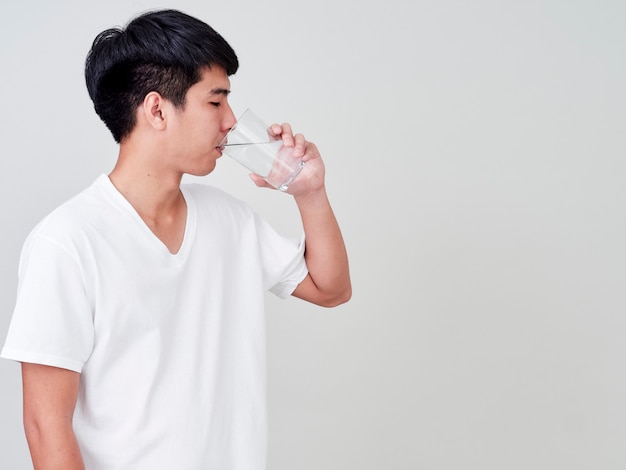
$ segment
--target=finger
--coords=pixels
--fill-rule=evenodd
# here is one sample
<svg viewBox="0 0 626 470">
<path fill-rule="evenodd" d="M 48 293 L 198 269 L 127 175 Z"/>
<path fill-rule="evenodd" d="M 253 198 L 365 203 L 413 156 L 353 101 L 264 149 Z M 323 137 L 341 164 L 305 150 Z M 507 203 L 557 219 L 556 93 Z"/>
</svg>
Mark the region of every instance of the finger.
<svg viewBox="0 0 626 470">
<path fill-rule="evenodd" d="M 287 123 L 283 123 L 280 127 L 281 127 L 281 132 L 280 134 L 282 139 L 285 146 L 289 147 L 293 147 L 294 145 L 294 138 L 292 129 L 291 125 Z"/>
<path fill-rule="evenodd" d="M 278 137 L 282 135 L 283 129 L 281 125 L 279 124 L 273 124 L 268 128 L 269 132 L 272 137 Z"/>
<path fill-rule="evenodd" d="M 259 187 L 273 189 L 275 189 L 261 177 L 257 174 L 251 173 L 249 176 L 258 188 Z"/>
<path fill-rule="evenodd" d="M 302 158 L 303 161 L 309 161 L 320 157 L 319 151 L 316 146 L 316 145 L 311 142 L 306 142 L 305 145 L 305 152 Z"/>
<path fill-rule="evenodd" d="M 294 150 L 293 155 L 296 157 L 303 157 L 305 154 L 307 147 L 307 142 L 302 134 L 296 134 L 294 137 Z"/>
</svg>

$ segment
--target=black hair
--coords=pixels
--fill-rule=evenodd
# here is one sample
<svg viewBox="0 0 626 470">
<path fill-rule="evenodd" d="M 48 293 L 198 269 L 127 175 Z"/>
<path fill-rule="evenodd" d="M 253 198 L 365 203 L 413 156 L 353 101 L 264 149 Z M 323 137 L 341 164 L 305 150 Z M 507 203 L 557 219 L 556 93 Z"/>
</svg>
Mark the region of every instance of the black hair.
<svg viewBox="0 0 626 470">
<path fill-rule="evenodd" d="M 236 73 L 239 64 L 235 52 L 219 33 L 202 21 L 176 10 L 158 10 L 134 18 L 125 28 L 114 28 L 103 31 L 95 39 L 86 60 L 85 69 L 86 85 L 96 112 L 109 129 L 118 143 L 131 133 L 136 123 L 136 110 L 148 93 L 155 90 L 178 107 L 184 107 L 187 90 L 201 79 L 203 68 L 220 67 L 230 76 Z"/>
</svg>

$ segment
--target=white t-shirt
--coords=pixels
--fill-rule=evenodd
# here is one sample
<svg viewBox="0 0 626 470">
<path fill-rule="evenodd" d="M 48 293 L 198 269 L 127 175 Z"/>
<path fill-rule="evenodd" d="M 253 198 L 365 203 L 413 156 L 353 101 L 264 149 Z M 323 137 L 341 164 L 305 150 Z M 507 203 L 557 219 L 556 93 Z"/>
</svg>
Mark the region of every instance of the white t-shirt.
<svg viewBox="0 0 626 470">
<path fill-rule="evenodd" d="M 287 298 L 308 273 L 303 257 L 304 243 L 282 238 L 245 204 L 214 188 L 198 184 L 181 187 L 188 209 L 184 240 L 178 254 L 171 254 L 163 243 L 152 233 L 126 199 L 116 189 L 106 175 L 101 175 L 90 187 L 54 211 L 36 227 L 25 242 L 20 263 L 17 302 L 2 356 L 9 359 L 55 366 L 81 372 L 79 396 L 73 422 L 87 470 L 256 470 L 266 468 L 266 417 L 264 293 L 268 290 Z"/>
</svg>

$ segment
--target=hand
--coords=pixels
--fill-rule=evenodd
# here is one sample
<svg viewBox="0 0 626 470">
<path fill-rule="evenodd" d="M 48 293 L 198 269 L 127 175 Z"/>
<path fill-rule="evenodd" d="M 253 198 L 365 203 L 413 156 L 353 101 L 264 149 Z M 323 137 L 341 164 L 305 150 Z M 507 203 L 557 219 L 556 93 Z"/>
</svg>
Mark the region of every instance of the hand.
<svg viewBox="0 0 626 470">
<path fill-rule="evenodd" d="M 319 152 L 315 144 L 307 141 L 302 134 L 293 134 L 291 126 L 286 123 L 281 125 L 277 124 L 270 126 L 269 131 L 272 136 L 282 139 L 285 147 L 293 147 L 293 155 L 296 157 L 301 157 L 306 164 L 294 182 L 290 184 L 286 192 L 296 197 L 300 196 L 304 196 L 324 188 L 324 182 L 325 168 Z M 250 177 L 258 187 L 274 188 L 257 174 L 251 174 Z"/>
</svg>

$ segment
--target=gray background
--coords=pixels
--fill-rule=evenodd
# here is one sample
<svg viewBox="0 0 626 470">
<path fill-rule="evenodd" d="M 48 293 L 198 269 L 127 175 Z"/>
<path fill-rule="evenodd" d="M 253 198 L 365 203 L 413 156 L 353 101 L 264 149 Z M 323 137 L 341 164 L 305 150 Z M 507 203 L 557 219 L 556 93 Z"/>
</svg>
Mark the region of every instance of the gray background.
<svg viewBox="0 0 626 470">
<path fill-rule="evenodd" d="M 282 0 L 213 2 L 190 0 L 173 2 L 13 0 L 3 7 L 0 34 L 1 239 L 0 288 L 0 338 L 4 338 L 15 298 L 17 260 L 23 239 L 41 217 L 112 168 L 118 148 L 93 112 L 82 79 L 83 60 L 95 34 L 149 8 L 175 6 L 205 20 L 221 32 L 237 51 L 243 65 L 232 81 L 232 103 L 238 115 L 249 105 L 268 120 L 289 121 L 319 146 L 327 164 L 328 189 L 349 249 L 354 288 L 353 301 L 330 312 L 298 301 L 268 298 L 270 424 L 270 470 L 489 469 L 620 469 L 626 467 L 625 217 L 626 3 L 620 0 L 484 0 L 290 1 Z M 295 204 L 285 195 L 255 188 L 244 169 L 224 156 L 214 174 L 202 179 L 246 200 L 283 232 L 296 235 L 300 229 Z M 0 469 L 30 469 L 21 423 L 19 366 L 0 360 Z"/>
</svg>

